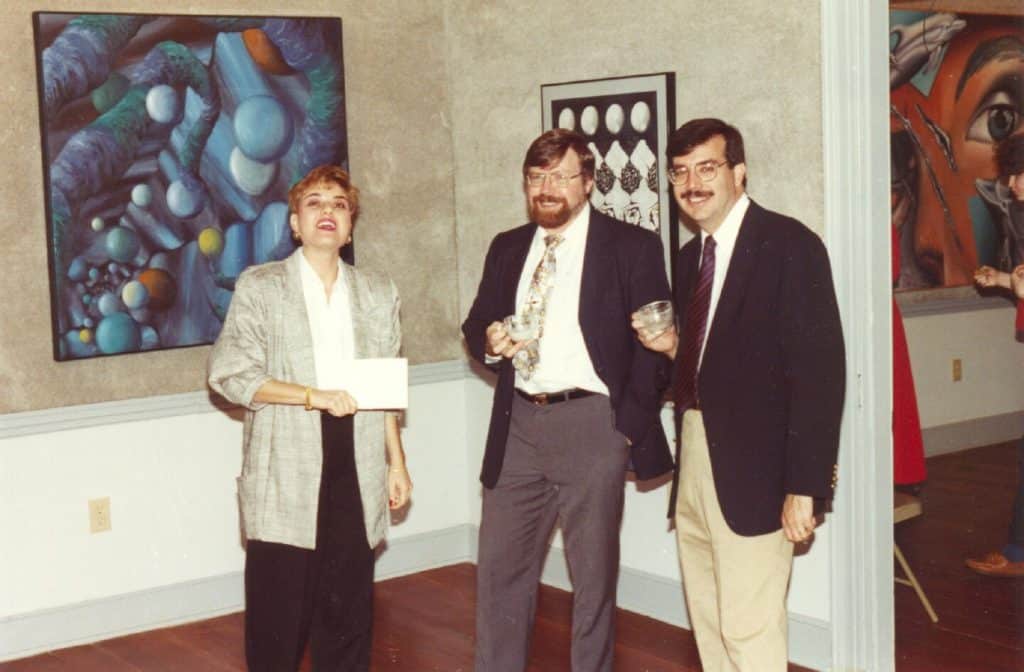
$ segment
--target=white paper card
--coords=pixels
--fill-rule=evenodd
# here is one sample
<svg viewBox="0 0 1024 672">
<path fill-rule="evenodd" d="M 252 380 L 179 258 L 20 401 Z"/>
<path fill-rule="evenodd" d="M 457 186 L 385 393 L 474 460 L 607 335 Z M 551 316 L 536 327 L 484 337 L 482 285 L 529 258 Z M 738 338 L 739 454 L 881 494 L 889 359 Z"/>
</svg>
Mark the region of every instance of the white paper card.
<svg viewBox="0 0 1024 672">
<path fill-rule="evenodd" d="M 370 358 L 364 359 L 347 360 L 344 365 L 344 373 L 345 389 L 353 396 L 360 410 L 402 409 L 408 408 L 408 363 L 406 358 Z"/>
</svg>

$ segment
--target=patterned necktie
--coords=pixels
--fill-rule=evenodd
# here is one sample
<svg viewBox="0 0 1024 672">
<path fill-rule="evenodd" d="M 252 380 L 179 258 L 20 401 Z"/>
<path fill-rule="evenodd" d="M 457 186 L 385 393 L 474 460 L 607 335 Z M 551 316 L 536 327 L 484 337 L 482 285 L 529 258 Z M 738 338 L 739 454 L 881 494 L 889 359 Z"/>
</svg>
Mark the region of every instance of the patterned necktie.
<svg viewBox="0 0 1024 672">
<path fill-rule="evenodd" d="M 545 250 L 544 255 L 535 270 L 532 277 L 524 306 L 521 315 L 535 315 L 538 326 L 537 338 L 514 355 L 513 364 L 522 377 L 527 381 L 531 378 L 539 361 L 539 340 L 543 334 L 544 322 L 547 301 L 554 284 L 556 269 L 555 249 L 563 240 L 562 236 L 555 234 L 544 236 Z"/>
<path fill-rule="evenodd" d="M 714 276 L 715 252 L 716 243 L 712 237 L 708 236 L 704 243 L 698 281 L 688 306 L 682 344 L 683 348 L 675 383 L 674 398 L 678 412 L 682 413 L 689 408 L 697 407 L 697 385 L 698 363 L 705 336 L 710 305 L 711 289 Z"/>
</svg>

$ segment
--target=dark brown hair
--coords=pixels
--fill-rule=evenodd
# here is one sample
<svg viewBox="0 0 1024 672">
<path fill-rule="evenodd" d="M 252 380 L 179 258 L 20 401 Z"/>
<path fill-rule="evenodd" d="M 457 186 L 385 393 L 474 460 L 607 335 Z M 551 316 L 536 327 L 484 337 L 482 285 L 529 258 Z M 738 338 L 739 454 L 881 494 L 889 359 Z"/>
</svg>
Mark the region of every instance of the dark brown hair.
<svg viewBox="0 0 1024 672">
<path fill-rule="evenodd" d="M 673 158 L 686 155 L 699 145 L 703 144 L 717 135 L 722 135 L 726 143 L 725 158 L 730 168 L 745 162 L 745 155 L 743 138 L 738 129 L 717 118 L 702 118 L 689 121 L 677 129 L 669 136 L 666 147 L 666 158 L 670 166 Z"/>
<path fill-rule="evenodd" d="M 310 189 L 321 184 L 335 184 L 343 190 L 348 198 L 351 215 L 351 219 L 354 225 L 359 211 L 359 190 L 352 184 L 350 176 L 344 169 L 336 165 L 325 164 L 314 168 L 307 173 L 301 180 L 291 187 L 288 198 L 289 213 L 298 213 L 299 202 L 304 194 Z"/>
<path fill-rule="evenodd" d="M 547 131 L 533 141 L 527 151 L 522 168 L 524 177 L 529 168 L 542 168 L 560 161 L 570 149 L 574 150 L 580 159 L 581 171 L 586 178 L 592 179 L 594 174 L 595 159 L 588 147 L 586 139 L 580 134 L 573 131 L 559 128 Z"/>
</svg>

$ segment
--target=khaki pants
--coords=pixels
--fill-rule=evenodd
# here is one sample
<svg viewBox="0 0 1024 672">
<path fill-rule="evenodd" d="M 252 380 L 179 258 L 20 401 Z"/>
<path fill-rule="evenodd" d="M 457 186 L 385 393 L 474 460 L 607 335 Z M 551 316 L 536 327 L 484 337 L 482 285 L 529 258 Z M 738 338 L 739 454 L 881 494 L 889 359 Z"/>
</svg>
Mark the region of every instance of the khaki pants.
<svg viewBox="0 0 1024 672">
<path fill-rule="evenodd" d="M 784 672 L 787 668 L 787 613 L 785 601 L 792 562 L 793 546 L 786 538 L 782 530 L 753 537 L 740 536 L 730 529 L 721 511 L 713 479 L 702 412 L 688 409 L 683 416 L 681 437 L 680 482 L 676 505 L 677 540 L 689 614 L 704 672 Z"/>
</svg>

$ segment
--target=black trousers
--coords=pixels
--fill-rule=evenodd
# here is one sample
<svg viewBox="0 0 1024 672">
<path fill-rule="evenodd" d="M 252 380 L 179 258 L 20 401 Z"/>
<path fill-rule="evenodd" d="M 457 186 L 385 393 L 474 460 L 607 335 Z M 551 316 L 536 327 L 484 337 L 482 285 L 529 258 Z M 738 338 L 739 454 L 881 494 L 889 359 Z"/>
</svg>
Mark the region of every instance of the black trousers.
<svg viewBox="0 0 1024 672">
<path fill-rule="evenodd" d="M 311 647 L 314 671 L 368 671 L 371 651 L 374 554 L 367 541 L 354 459 L 352 416 L 338 418 L 322 413 L 323 466 L 319 496 L 316 549 L 310 550 L 283 544 L 251 540 L 247 544 L 245 575 L 246 610 L 245 617 L 246 664 L 251 672 L 280 672 L 298 670 L 308 639 Z"/>
</svg>

